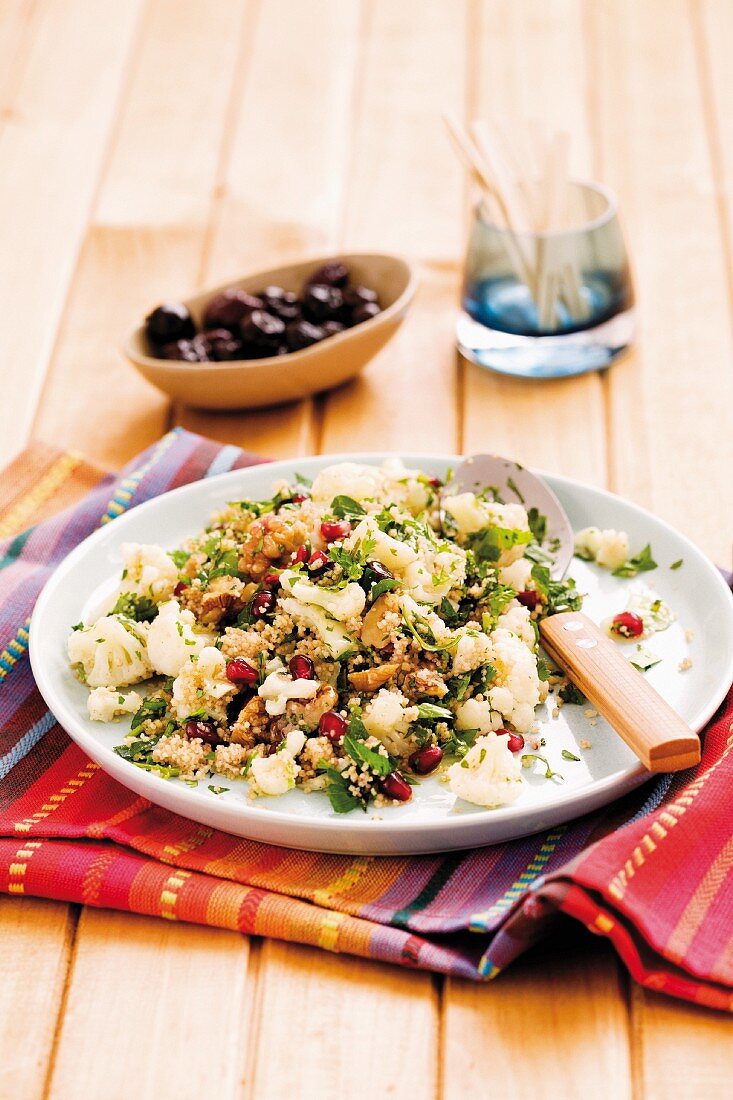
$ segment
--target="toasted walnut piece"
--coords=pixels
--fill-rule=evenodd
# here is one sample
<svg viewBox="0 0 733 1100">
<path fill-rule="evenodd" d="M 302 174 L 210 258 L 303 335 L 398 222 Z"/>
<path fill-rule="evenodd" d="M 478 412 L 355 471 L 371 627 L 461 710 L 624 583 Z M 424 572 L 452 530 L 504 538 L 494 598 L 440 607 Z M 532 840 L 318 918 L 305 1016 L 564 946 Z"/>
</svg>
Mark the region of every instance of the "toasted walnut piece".
<svg viewBox="0 0 733 1100">
<path fill-rule="evenodd" d="M 405 687 L 407 691 L 418 695 L 426 695 L 441 698 L 448 692 L 448 687 L 438 672 L 433 669 L 421 668 L 409 675 L 405 681 Z"/>
<path fill-rule="evenodd" d="M 397 672 L 400 666 L 396 663 L 388 662 L 383 665 L 348 674 L 348 679 L 356 690 L 366 692 L 374 692 L 388 682 Z"/>
<path fill-rule="evenodd" d="M 316 694 L 312 699 L 300 701 L 292 699 L 286 706 L 286 715 L 292 720 L 308 729 L 316 729 L 322 715 L 336 706 L 338 702 L 338 695 L 336 691 L 330 684 L 321 683 Z"/>
<path fill-rule="evenodd" d="M 251 748 L 256 744 L 265 740 L 269 727 L 270 719 L 265 707 L 265 701 L 258 696 L 253 696 L 244 706 L 229 731 L 229 735 L 231 743 L 243 745 L 244 747 Z"/>
<path fill-rule="evenodd" d="M 384 619 L 389 612 L 399 612 L 399 603 L 393 593 L 388 593 L 377 599 L 364 617 L 360 636 L 363 644 L 372 648 L 381 649 L 387 646 L 390 640 L 389 634 L 385 627 Z"/>
<path fill-rule="evenodd" d="M 308 527 L 300 520 L 273 515 L 269 515 L 252 523 L 240 552 L 238 565 L 241 572 L 248 574 L 254 581 L 258 581 L 270 571 L 275 564 L 283 566 L 289 564 L 292 553 L 308 539 Z"/>
<path fill-rule="evenodd" d="M 191 609 L 199 623 L 217 626 L 225 616 L 236 614 L 245 607 L 251 595 L 256 589 L 255 585 L 246 585 L 239 579 L 229 576 L 222 576 L 213 579 L 206 589 L 197 584 L 184 588 L 180 598 L 182 607 Z"/>
</svg>

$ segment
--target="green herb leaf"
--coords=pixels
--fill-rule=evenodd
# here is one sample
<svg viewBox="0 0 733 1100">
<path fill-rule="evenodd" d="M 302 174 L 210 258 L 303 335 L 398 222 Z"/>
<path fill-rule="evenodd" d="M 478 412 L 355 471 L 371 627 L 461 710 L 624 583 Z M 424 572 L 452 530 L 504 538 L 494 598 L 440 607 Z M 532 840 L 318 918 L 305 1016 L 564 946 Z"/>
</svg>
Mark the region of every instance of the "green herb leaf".
<svg viewBox="0 0 733 1100">
<path fill-rule="evenodd" d="M 559 689 L 558 694 L 564 703 L 571 704 L 582 705 L 586 702 L 586 698 L 582 692 L 572 683 L 569 681 Z"/>
<path fill-rule="evenodd" d="M 614 576 L 625 577 L 634 577 L 639 573 L 656 569 L 658 567 L 656 562 L 653 558 L 650 544 L 647 544 L 639 554 L 629 559 L 612 572 Z"/>
<path fill-rule="evenodd" d="M 546 515 L 540 513 L 536 507 L 531 507 L 528 511 L 528 521 L 531 533 L 536 542 L 541 546 L 546 536 L 547 524 L 547 519 Z"/>
<path fill-rule="evenodd" d="M 684 559 L 678 559 L 669 566 L 670 570 L 677 570 L 683 565 Z"/>
<path fill-rule="evenodd" d="M 580 761 L 580 757 L 576 756 L 570 750 L 563 748 L 561 752 L 562 758 L 566 760 L 578 762 Z"/>
<path fill-rule="evenodd" d="M 390 758 L 370 748 L 351 734 L 347 734 L 343 741 L 344 751 L 358 763 L 364 763 L 375 775 L 386 776 L 394 769 Z"/>
<path fill-rule="evenodd" d="M 346 495 L 338 495 L 331 502 L 330 510 L 337 518 L 351 521 L 355 520 L 357 521 L 367 513 L 362 505 L 352 498 Z"/>
<path fill-rule="evenodd" d="M 222 786 L 216 785 L 209 785 L 208 790 L 217 795 L 224 793 L 230 790 L 230 788 Z"/>
<path fill-rule="evenodd" d="M 532 533 L 527 530 L 504 528 L 497 526 L 489 526 L 468 536 L 465 542 L 479 561 L 497 562 L 503 552 L 519 545 L 528 545 L 532 538 Z"/>
<path fill-rule="evenodd" d="M 369 593 L 370 598 L 372 602 L 376 601 L 382 595 L 399 587 L 400 581 L 395 578 L 383 578 L 372 586 Z"/>
<path fill-rule="evenodd" d="M 146 697 L 143 701 L 141 707 L 134 713 L 131 723 L 131 730 L 137 730 L 147 719 L 162 717 L 167 708 L 166 700 L 158 697 Z"/>
<path fill-rule="evenodd" d="M 177 549 L 169 552 L 168 553 L 176 566 L 180 571 L 190 558 L 190 553 L 181 549 Z"/>
<path fill-rule="evenodd" d="M 433 703 L 425 702 L 418 704 L 418 710 L 421 718 L 428 721 L 447 720 L 453 720 L 453 713 L 447 708 Z"/>
<path fill-rule="evenodd" d="M 521 755 L 521 763 L 523 768 L 527 768 L 531 767 L 534 761 L 538 761 L 545 765 L 545 770 L 544 777 L 547 779 L 558 779 L 564 782 L 564 777 L 559 773 L 553 771 L 549 763 L 545 757 L 539 754 L 533 753 Z"/>
<path fill-rule="evenodd" d="M 147 597 L 129 593 L 123 593 L 118 598 L 110 614 L 116 614 L 138 622 L 150 622 L 158 616 L 158 607 L 155 602 Z"/>
</svg>

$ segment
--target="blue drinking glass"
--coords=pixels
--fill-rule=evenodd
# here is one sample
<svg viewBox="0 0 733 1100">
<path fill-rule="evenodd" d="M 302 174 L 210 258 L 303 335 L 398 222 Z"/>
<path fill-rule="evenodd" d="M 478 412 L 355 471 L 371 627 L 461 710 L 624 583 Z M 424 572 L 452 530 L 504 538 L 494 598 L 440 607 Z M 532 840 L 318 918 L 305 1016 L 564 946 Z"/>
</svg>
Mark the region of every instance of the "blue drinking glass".
<svg viewBox="0 0 733 1100">
<path fill-rule="evenodd" d="M 474 213 L 464 271 L 461 313 L 456 327 L 460 353 L 477 364 L 502 373 L 531 378 L 554 378 L 607 368 L 631 343 L 635 326 L 634 292 L 627 254 L 619 222 L 615 196 L 601 185 L 570 181 L 563 224 L 569 228 L 544 233 L 515 233 L 490 221 L 480 203 Z"/>
</svg>

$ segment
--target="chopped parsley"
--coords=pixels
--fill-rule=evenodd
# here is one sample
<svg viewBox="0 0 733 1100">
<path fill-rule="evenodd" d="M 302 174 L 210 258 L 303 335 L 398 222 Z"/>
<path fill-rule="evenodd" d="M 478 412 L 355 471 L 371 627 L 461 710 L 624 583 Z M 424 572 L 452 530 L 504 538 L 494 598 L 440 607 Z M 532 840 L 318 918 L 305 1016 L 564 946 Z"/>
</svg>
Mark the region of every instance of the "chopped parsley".
<svg viewBox="0 0 733 1100">
<path fill-rule="evenodd" d="M 684 563 L 684 559 L 678 559 L 669 566 L 670 570 L 676 570 L 680 568 Z"/>
<path fill-rule="evenodd" d="M 515 528 L 505 528 L 497 526 L 488 526 L 468 536 L 465 543 L 473 552 L 478 561 L 498 562 L 503 552 L 516 546 L 529 544 L 532 538 L 531 532 Z"/>
<path fill-rule="evenodd" d="M 639 554 L 629 559 L 612 572 L 614 576 L 625 577 L 634 577 L 639 573 L 653 570 L 657 568 L 657 563 L 653 558 L 650 544 L 647 544 Z"/>
<path fill-rule="evenodd" d="M 364 508 L 359 502 L 346 495 L 338 495 L 331 501 L 331 512 L 339 519 L 351 521 L 358 521 L 367 514 Z"/>
<path fill-rule="evenodd" d="M 544 778 L 549 779 L 557 779 L 562 782 L 564 778 L 560 773 L 553 771 L 547 759 L 542 755 L 535 753 L 530 753 L 521 755 L 521 763 L 523 768 L 527 769 L 531 767 L 536 760 L 545 766 Z"/>
<path fill-rule="evenodd" d="M 580 762 L 580 758 L 564 747 L 561 752 L 562 758 L 569 761 Z"/>
<path fill-rule="evenodd" d="M 564 703 L 570 704 L 581 705 L 586 702 L 586 698 L 582 692 L 572 683 L 569 681 L 559 689 L 558 694 Z"/>
<path fill-rule="evenodd" d="M 147 597 L 128 592 L 120 594 L 110 614 L 120 615 L 138 622 L 149 622 L 155 619 L 158 613 L 158 607 L 155 602 Z"/>
</svg>

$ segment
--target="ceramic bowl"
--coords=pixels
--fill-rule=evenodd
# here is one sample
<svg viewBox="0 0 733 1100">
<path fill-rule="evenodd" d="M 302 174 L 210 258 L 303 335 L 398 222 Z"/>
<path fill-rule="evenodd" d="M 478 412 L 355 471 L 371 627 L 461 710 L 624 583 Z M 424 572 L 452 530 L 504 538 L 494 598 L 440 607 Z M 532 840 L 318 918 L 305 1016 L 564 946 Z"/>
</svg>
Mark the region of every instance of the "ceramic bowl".
<svg viewBox="0 0 733 1100">
<path fill-rule="evenodd" d="M 142 325 L 137 326 L 125 342 L 124 352 L 135 367 L 147 380 L 178 402 L 191 406 L 213 409 L 240 409 L 267 406 L 290 401 L 337 386 L 359 373 L 392 336 L 402 321 L 416 290 L 417 278 L 414 267 L 402 257 L 382 253 L 361 253 L 339 256 L 350 269 L 352 282 L 373 288 L 378 294 L 382 310 L 377 316 L 302 350 L 276 357 L 197 364 L 153 357 Z M 333 257 L 328 256 L 261 271 L 215 286 L 184 300 L 198 326 L 206 303 L 220 291 L 234 286 L 254 293 L 269 285 L 278 285 L 289 291 L 299 292 L 309 275 Z"/>
</svg>

